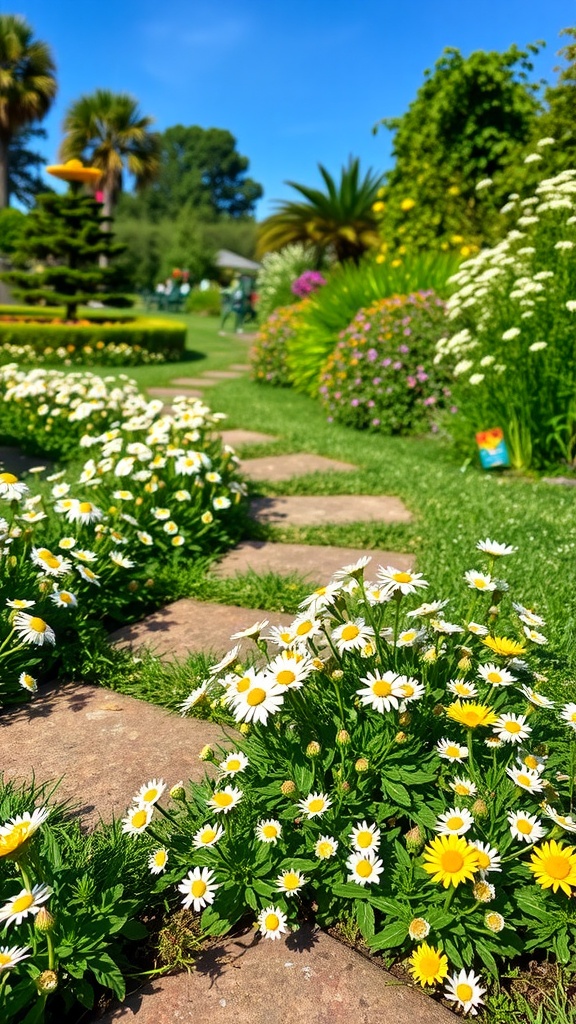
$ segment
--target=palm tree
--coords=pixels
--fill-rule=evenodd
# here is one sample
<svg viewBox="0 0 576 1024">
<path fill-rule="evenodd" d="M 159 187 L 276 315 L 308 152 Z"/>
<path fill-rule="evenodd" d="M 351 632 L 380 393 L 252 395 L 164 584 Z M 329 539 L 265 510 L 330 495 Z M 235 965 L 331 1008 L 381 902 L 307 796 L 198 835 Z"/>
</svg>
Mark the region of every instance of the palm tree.
<svg viewBox="0 0 576 1024">
<path fill-rule="evenodd" d="M 136 187 L 140 188 L 154 179 L 159 169 L 160 139 L 158 133 L 149 130 L 154 120 L 147 116 L 143 116 L 135 99 L 127 94 L 98 89 L 93 94 L 82 96 L 69 107 L 64 120 L 65 137 L 61 147 L 61 159 L 80 158 L 103 171 L 102 186 L 104 197 L 104 215 L 110 217 L 123 186 L 123 174 L 126 169 L 135 179 Z"/>
<path fill-rule="evenodd" d="M 33 38 L 33 30 L 24 18 L 14 15 L 0 15 L 0 208 L 7 207 L 9 200 L 9 145 L 15 133 L 30 123 L 43 117 L 47 112 L 56 94 L 55 64 L 49 47 L 44 43 Z"/>
<path fill-rule="evenodd" d="M 350 158 L 348 165 L 342 168 L 338 185 L 325 168 L 318 164 L 327 191 L 309 188 L 291 181 L 286 182 L 304 197 L 304 201 L 287 201 L 279 202 L 275 213 L 262 222 L 260 227 L 258 249 L 259 254 L 280 249 L 292 242 L 310 242 L 322 251 L 332 250 L 339 262 L 351 259 L 357 262 L 366 250 L 380 243 L 376 218 L 372 208 L 384 179 L 370 171 L 361 179 L 359 160 Z"/>
</svg>

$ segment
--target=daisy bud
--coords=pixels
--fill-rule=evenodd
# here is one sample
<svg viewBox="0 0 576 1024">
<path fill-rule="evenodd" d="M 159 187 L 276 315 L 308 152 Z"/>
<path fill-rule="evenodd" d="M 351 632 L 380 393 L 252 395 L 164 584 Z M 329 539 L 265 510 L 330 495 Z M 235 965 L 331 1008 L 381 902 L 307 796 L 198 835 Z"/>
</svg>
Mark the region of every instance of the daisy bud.
<svg viewBox="0 0 576 1024">
<path fill-rule="evenodd" d="M 249 723 L 242 723 L 239 728 L 240 733 L 243 735 L 249 735 L 251 731 L 251 727 Z"/>
<path fill-rule="evenodd" d="M 444 715 L 445 709 L 443 705 L 441 704 L 437 704 L 433 709 L 433 715 L 437 717 Z"/>
<path fill-rule="evenodd" d="M 320 754 L 321 748 L 320 744 L 316 741 L 311 741 L 306 748 L 306 756 L 313 758 L 317 757 Z"/>
<path fill-rule="evenodd" d="M 432 647 L 423 652 L 422 656 L 422 660 L 428 663 L 433 663 L 437 661 L 438 656 L 435 647 Z"/>
<path fill-rule="evenodd" d="M 18 560 L 15 556 L 11 555 L 8 559 L 8 564 L 10 568 L 14 568 L 18 565 Z"/>
<path fill-rule="evenodd" d="M 284 796 L 291 797 L 296 793 L 297 789 L 295 783 L 291 780 L 285 780 L 281 785 L 281 792 Z"/>
<path fill-rule="evenodd" d="M 419 826 L 415 826 L 407 832 L 404 837 L 406 844 L 407 851 L 412 854 L 418 854 L 424 846 L 424 837 L 422 831 Z"/>
<path fill-rule="evenodd" d="M 355 763 L 355 768 L 357 772 L 361 773 L 366 772 L 369 768 L 369 761 L 365 758 L 362 757 L 357 759 Z"/>
<path fill-rule="evenodd" d="M 340 669 L 335 669 L 332 673 L 331 677 L 333 681 L 340 681 L 343 677 L 343 671 Z"/>
<path fill-rule="evenodd" d="M 400 713 L 399 719 L 399 723 L 403 726 L 409 725 L 412 720 L 412 714 L 407 711 Z"/>
<path fill-rule="evenodd" d="M 52 588 L 52 582 L 46 579 L 40 581 L 38 585 L 39 591 L 44 594 L 51 592 Z"/>
<path fill-rule="evenodd" d="M 114 515 L 118 510 L 116 506 L 110 506 L 108 510 L 108 514 Z"/>
<path fill-rule="evenodd" d="M 396 734 L 395 739 L 395 743 L 400 744 L 401 744 L 405 743 L 408 737 L 406 733 L 402 731 L 400 731 Z"/>
<path fill-rule="evenodd" d="M 132 593 L 136 592 L 138 590 L 139 586 L 137 582 L 138 581 L 132 581 L 128 583 L 127 589 Z"/>
<path fill-rule="evenodd" d="M 324 662 L 319 658 L 313 658 L 312 663 L 313 667 L 318 671 L 322 671 L 324 668 Z"/>
<path fill-rule="evenodd" d="M 479 798 L 473 804 L 471 810 L 474 817 L 481 819 L 486 818 L 488 814 L 488 807 L 485 801 Z"/>
<path fill-rule="evenodd" d="M 42 906 L 35 917 L 34 924 L 35 929 L 42 933 L 47 933 L 53 929 L 55 922 L 55 918 L 45 906 Z"/>
<path fill-rule="evenodd" d="M 56 972 L 52 970 L 44 970 L 36 980 L 36 984 L 39 994 L 49 994 L 54 992 L 58 986 L 58 976 Z"/>
<path fill-rule="evenodd" d="M 411 939 L 418 941 L 425 939 L 428 935 L 430 931 L 430 925 L 428 921 L 420 917 L 416 917 L 410 923 L 408 929 L 408 933 Z"/>
<path fill-rule="evenodd" d="M 502 915 L 494 911 L 490 911 L 486 913 L 484 920 L 485 925 L 491 932 L 498 933 L 505 927 L 505 920 Z"/>
<path fill-rule="evenodd" d="M 468 655 L 464 655 L 458 662 L 458 668 L 462 671 L 468 671 L 471 667 L 472 664 L 471 659 Z"/>
<path fill-rule="evenodd" d="M 482 880 L 475 883 L 473 887 L 473 896 L 477 901 L 485 903 L 490 902 L 494 899 L 496 895 L 494 885 Z"/>
<path fill-rule="evenodd" d="M 156 581 L 152 578 L 148 578 L 145 582 L 145 586 L 149 588 L 153 587 Z"/>
<path fill-rule="evenodd" d="M 205 745 L 201 750 L 198 756 L 201 761 L 210 761 L 214 759 L 214 753 L 213 748 L 209 745 Z"/>
<path fill-rule="evenodd" d="M 135 505 L 137 506 L 141 506 L 143 503 L 143 498 L 140 496 L 138 496 L 135 500 Z"/>
<path fill-rule="evenodd" d="M 169 792 L 170 797 L 175 800 L 185 800 L 186 796 L 184 786 L 182 781 L 180 781 L 171 788 Z"/>
<path fill-rule="evenodd" d="M 499 614 L 499 610 L 496 604 L 492 604 L 489 610 L 489 614 L 490 618 L 495 619 Z"/>
<path fill-rule="evenodd" d="M 344 746 L 350 744 L 350 734 L 345 729 L 340 729 L 336 736 L 336 742 L 340 745 Z"/>
<path fill-rule="evenodd" d="M 340 787 L 342 793 L 346 794 L 351 791 L 350 790 L 350 785 L 347 781 L 343 781 Z"/>
</svg>

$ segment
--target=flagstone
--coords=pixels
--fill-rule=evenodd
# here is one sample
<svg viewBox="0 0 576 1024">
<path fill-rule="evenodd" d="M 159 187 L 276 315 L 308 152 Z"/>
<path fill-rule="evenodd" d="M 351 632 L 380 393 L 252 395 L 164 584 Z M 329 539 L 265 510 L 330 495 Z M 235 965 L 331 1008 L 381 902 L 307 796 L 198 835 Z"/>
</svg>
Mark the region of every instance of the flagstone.
<svg viewBox="0 0 576 1024">
<path fill-rule="evenodd" d="M 242 375 L 238 371 L 230 370 L 209 370 L 204 373 L 205 377 L 212 378 L 218 380 L 237 379 Z"/>
<path fill-rule="evenodd" d="M 230 365 L 229 369 L 237 371 L 248 371 L 251 369 L 250 364 L 244 363 L 235 363 Z"/>
<path fill-rule="evenodd" d="M 234 446 L 269 443 L 279 440 L 275 436 L 255 431 L 238 428 L 238 429 L 221 430 L 221 436 L 224 443 Z"/>
<path fill-rule="evenodd" d="M 213 382 L 205 377 L 180 377 L 170 380 L 170 387 L 190 387 L 194 388 L 199 387 L 199 388 L 212 386 Z"/>
<path fill-rule="evenodd" d="M 155 705 L 95 686 L 80 684 L 69 684 L 49 690 L 42 690 L 37 699 L 29 704 L 5 710 L 0 718 L 3 778 L 19 781 L 53 782 L 62 779 L 57 791 L 58 799 L 73 801 L 84 825 L 94 826 L 100 817 L 105 820 L 123 815 L 137 790 L 151 778 L 163 778 L 170 786 L 182 779 L 200 781 L 204 776 L 204 765 L 197 756 L 204 745 L 224 742 L 224 733 L 213 723 L 179 716 Z"/>
<path fill-rule="evenodd" d="M 412 514 L 398 497 L 369 495 L 340 495 L 298 496 L 265 497 L 254 499 L 250 504 L 250 515 L 259 522 L 275 526 L 284 526 L 307 527 L 362 522 L 407 523 L 412 521 Z"/>
<path fill-rule="evenodd" d="M 306 545 L 260 541 L 244 541 L 225 555 L 211 570 L 219 577 L 229 577 L 250 571 L 260 574 L 272 572 L 282 575 L 297 573 L 312 584 L 322 585 L 341 567 L 355 562 L 365 555 L 370 556 L 372 561 L 366 571 L 366 578 L 370 578 L 377 565 L 391 565 L 402 570 L 412 569 L 415 560 L 413 555 L 399 552 L 379 550 L 366 550 L 318 545 Z"/>
<path fill-rule="evenodd" d="M 328 458 L 315 454 L 300 452 L 242 460 L 241 471 L 252 480 L 257 481 L 281 482 L 296 477 L 321 472 L 348 472 L 356 470 L 356 466 L 349 463 Z"/>
<path fill-rule="evenodd" d="M 260 609 L 253 609 L 237 606 L 204 602 L 189 598 L 185 598 L 168 605 L 135 624 L 122 627 L 109 637 L 111 642 L 120 646 L 136 649 L 144 646 L 150 649 L 154 654 L 176 658 L 184 658 L 191 653 L 211 653 L 220 656 L 233 646 L 234 642 L 230 640 L 231 634 L 245 629 L 260 620 L 268 619 L 272 625 L 286 622 L 286 616 Z"/>
<path fill-rule="evenodd" d="M 199 955 L 193 971 L 154 980 L 127 998 L 124 1004 L 108 1014 L 101 1024 L 127 1024 L 139 1017 L 137 1024 L 262 1024 L 362 1024 L 455 1024 L 459 1018 L 418 989 L 406 984 L 368 959 L 325 933 L 306 927 L 279 941 L 257 940 L 252 930 L 239 937 L 222 939 Z"/>
<path fill-rule="evenodd" d="M 196 389 L 186 388 L 160 387 L 150 387 L 147 390 L 150 398 L 173 399 L 178 397 L 197 398 L 201 398 L 205 397 L 202 392 Z"/>
</svg>

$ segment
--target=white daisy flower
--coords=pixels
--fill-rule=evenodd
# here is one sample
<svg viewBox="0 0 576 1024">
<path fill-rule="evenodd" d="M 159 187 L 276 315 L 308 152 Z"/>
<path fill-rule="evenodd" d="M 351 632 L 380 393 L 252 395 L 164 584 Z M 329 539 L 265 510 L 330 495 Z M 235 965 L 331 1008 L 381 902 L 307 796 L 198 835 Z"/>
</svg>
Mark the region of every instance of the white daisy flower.
<svg viewBox="0 0 576 1024">
<path fill-rule="evenodd" d="M 219 884 L 215 882 L 215 876 L 212 870 L 207 867 L 197 867 L 189 871 L 178 887 L 178 891 L 184 895 L 182 904 L 186 910 L 191 908 L 198 913 L 208 905 L 213 903 Z"/>
<path fill-rule="evenodd" d="M 492 663 L 478 666 L 478 675 L 492 686 L 508 686 L 516 682 L 516 678 L 511 672 Z"/>
<path fill-rule="evenodd" d="M 154 805 L 160 799 L 166 788 L 166 783 L 161 779 L 154 778 L 142 786 L 134 798 L 133 803 L 140 805 Z"/>
<path fill-rule="evenodd" d="M 35 605 L 35 601 L 31 600 L 21 599 L 7 599 L 6 604 L 13 609 L 22 610 L 33 607 Z"/>
<path fill-rule="evenodd" d="M 40 548 L 32 547 L 31 558 L 35 565 L 39 566 L 46 575 L 55 576 L 66 575 L 71 569 L 71 562 L 60 555 L 54 555 L 48 548 Z"/>
<path fill-rule="evenodd" d="M 424 630 L 415 628 L 414 628 L 403 631 L 399 634 L 396 642 L 396 646 L 401 647 L 411 647 L 416 645 L 425 635 Z"/>
<path fill-rule="evenodd" d="M 374 635 L 374 631 L 371 627 L 366 625 L 365 620 L 360 618 L 346 622 L 337 627 L 331 634 L 341 656 L 345 651 L 357 650 L 361 649 Z"/>
<path fill-rule="evenodd" d="M 249 761 L 245 754 L 241 752 L 235 752 L 227 755 L 227 756 L 218 766 L 221 773 L 228 776 L 232 777 L 238 773 L 243 771 L 248 766 Z"/>
<path fill-rule="evenodd" d="M 302 601 L 300 607 L 309 609 L 315 617 L 319 611 L 323 610 L 333 604 L 335 597 L 340 593 L 340 586 L 336 583 L 330 583 L 317 589 Z"/>
<path fill-rule="evenodd" d="M 372 560 L 371 556 L 362 556 L 355 562 L 347 565 L 337 570 L 333 574 L 333 581 L 343 581 L 351 577 L 358 578 L 363 576 L 363 571 Z"/>
<path fill-rule="evenodd" d="M 474 635 L 481 636 L 487 636 L 489 631 L 487 627 L 481 624 L 474 622 L 469 622 L 467 626 L 468 631 Z"/>
<path fill-rule="evenodd" d="M 480 541 L 476 544 L 477 549 L 494 557 L 500 557 L 510 555 L 516 552 L 517 548 L 513 546 L 504 544 L 494 541 L 487 537 L 485 541 Z"/>
<path fill-rule="evenodd" d="M 97 586 L 100 586 L 99 579 L 100 579 L 99 575 L 93 572 L 89 567 L 82 565 L 77 565 L 76 570 L 78 573 L 85 581 Z"/>
<path fill-rule="evenodd" d="M 19 677 L 19 685 L 26 690 L 31 693 L 36 693 L 38 690 L 37 682 L 31 675 L 26 672 L 22 672 Z"/>
<path fill-rule="evenodd" d="M 138 531 L 137 536 L 139 540 L 143 545 L 147 546 L 151 546 L 153 543 L 153 538 L 148 532 L 144 531 Z"/>
<path fill-rule="evenodd" d="M 512 836 L 521 841 L 531 844 L 537 842 L 546 835 L 546 831 L 537 817 L 526 812 L 520 811 L 510 811 L 507 816 Z"/>
<path fill-rule="evenodd" d="M 537 771 L 522 765 L 506 768 L 506 773 L 516 785 L 530 793 L 542 792 L 546 784 Z"/>
<path fill-rule="evenodd" d="M 126 818 L 122 819 L 122 833 L 129 834 L 135 836 L 144 833 L 153 817 L 153 804 L 136 804 L 128 810 Z"/>
<path fill-rule="evenodd" d="M 476 841 L 470 841 L 470 845 L 474 847 L 478 853 L 478 864 L 479 872 L 482 878 L 492 872 L 502 872 L 501 856 L 498 851 L 487 843 Z"/>
<path fill-rule="evenodd" d="M 210 807 L 214 812 L 227 814 L 231 810 L 240 802 L 243 796 L 243 792 L 236 787 L 228 785 L 221 790 L 215 790 L 211 798 L 206 801 L 208 807 Z"/>
<path fill-rule="evenodd" d="M 434 829 L 438 834 L 445 835 L 464 835 L 474 825 L 474 819 L 470 812 L 465 808 L 454 807 L 449 809 L 438 817 L 435 824 Z"/>
<path fill-rule="evenodd" d="M 92 503 L 87 501 L 81 501 L 75 500 L 66 513 L 66 517 L 69 522 L 78 522 L 85 525 L 100 521 L 103 517 L 102 511 Z"/>
<path fill-rule="evenodd" d="M 560 716 L 564 722 L 568 724 L 572 729 L 576 730 L 576 703 L 571 702 L 563 706 Z"/>
<path fill-rule="evenodd" d="M 109 553 L 109 557 L 113 564 L 119 567 L 128 569 L 134 567 L 135 563 L 133 560 L 123 555 L 121 552 L 115 550 Z"/>
<path fill-rule="evenodd" d="M 372 851 L 363 851 L 361 852 L 355 852 L 350 855 L 346 862 L 349 873 L 347 877 L 347 881 L 356 883 L 362 886 L 369 884 L 378 883 L 381 875 L 384 869 L 383 861 Z"/>
<path fill-rule="evenodd" d="M 468 588 L 480 591 L 493 592 L 496 588 L 496 584 L 490 575 L 476 570 L 469 570 L 464 574 L 464 578 L 468 584 Z"/>
<path fill-rule="evenodd" d="M 513 603 L 513 607 L 516 612 L 523 623 L 531 627 L 545 627 L 545 620 L 531 609 L 525 607 L 521 604 L 517 603 Z"/>
<path fill-rule="evenodd" d="M 381 835 L 381 831 L 374 823 L 369 824 L 365 820 L 359 822 L 353 827 L 349 837 L 351 839 L 353 848 L 358 852 L 375 851 L 379 849 Z"/>
<path fill-rule="evenodd" d="M 270 627 L 269 633 L 264 638 L 264 640 L 282 648 L 288 648 L 294 644 L 295 638 L 289 627 L 280 625 Z"/>
<path fill-rule="evenodd" d="M 402 702 L 401 709 L 407 703 L 420 699 L 425 694 L 425 685 L 411 677 L 401 676 L 399 677 L 402 694 Z"/>
<path fill-rule="evenodd" d="M 236 661 L 241 646 L 237 644 L 223 656 L 223 658 L 217 664 L 212 666 L 210 670 L 210 675 L 216 675 L 220 672 L 229 667 Z"/>
<path fill-rule="evenodd" d="M 98 559 L 95 553 L 87 549 L 78 549 L 73 552 L 74 558 L 84 563 L 93 563 Z"/>
<path fill-rule="evenodd" d="M 29 490 L 28 486 L 24 483 L 20 482 L 14 474 L 8 472 L 0 473 L 0 497 L 7 501 L 20 500 Z"/>
<path fill-rule="evenodd" d="M 275 819 L 265 819 L 258 822 L 255 830 L 257 838 L 262 842 L 275 845 L 282 834 L 282 827 L 279 821 Z"/>
<path fill-rule="evenodd" d="M 50 600 L 58 607 L 71 608 L 77 607 L 78 602 L 76 596 L 71 592 L 64 590 L 60 591 L 56 588 L 50 596 Z"/>
<path fill-rule="evenodd" d="M 219 496 L 214 498 L 212 505 L 215 510 L 223 510 L 228 509 L 231 505 L 230 499 L 226 496 Z"/>
<path fill-rule="evenodd" d="M 308 614 L 304 613 L 296 618 L 291 624 L 289 628 L 298 643 L 302 643 L 318 634 L 322 628 L 322 624 L 321 620 L 315 618 Z"/>
<path fill-rule="evenodd" d="M 15 896 L 10 899 L 0 910 L 0 923 L 7 927 L 12 923 L 19 925 L 29 915 L 35 916 L 40 909 L 41 905 L 47 901 L 52 894 L 52 889 L 44 884 L 35 884 L 32 889 L 24 888 Z"/>
<path fill-rule="evenodd" d="M 380 713 L 388 712 L 392 709 L 398 709 L 400 703 L 404 696 L 402 685 L 406 681 L 406 677 L 398 675 L 392 670 L 381 674 L 368 673 L 365 677 L 361 677 L 359 681 L 366 684 L 356 691 L 363 705 L 368 706 Z"/>
<path fill-rule="evenodd" d="M 0 946 L 0 972 L 4 970 L 10 970 L 19 963 L 29 958 L 31 951 L 29 946 L 19 947 L 15 946 L 11 947 L 5 946 Z"/>
<path fill-rule="evenodd" d="M 469 757 L 468 747 L 451 740 L 443 738 L 437 743 L 436 748 L 438 755 L 443 759 L 454 762 L 461 762 Z"/>
<path fill-rule="evenodd" d="M 18 612 L 14 618 L 13 626 L 20 639 L 26 643 L 32 643 L 41 646 L 48 643 L 54 645 L 56 641 L 54 630 L 41 618 L 37 616 L 32 616 L 24 612 Z"/>
<path fill-rule="evenodd" d="M 180 714 L 184 716 L 206 695 L 208 688 L 208 682 L 204 681 L 199 687 L 195 688 L 179 706 Z"/>
<path fill-rule="evenodd" d="M 471 699 L 477 697 L 477 688 L 473 683 L 469 683 L 464 680 L 456 679 L 450 681 L 447 687 L 449 691 L 457 696 L 461 699 Z"/>
<path fill-rule="evenodd" d="M 277 876 L 276 883 L 276 889 L 288 896 L 297 895 L 302 887 L 308 880 L 299 870 L 291 869 L 282 872 Z"/>
<path fill-rule="evenodd" d="M 338 849 L 339 843 L 334 837 L 327 835 L 321 835 L 315 844 L 314 849 L 315 856 L 320 860 L 329 859 L 335 855 Z"/>
<path fill-rule="evenodd" d="M 166 848 L 162 847 L 154 851 L 150 856 L 148 862 L 148 866 L 151 873 L 155 875 L 161 874 L 166 870 L 169 854 Z"/>
<path fill-rule="evenodd" d="M 494 733 L 506 743 L 511 743 L 515 744 L 527 739 L 531 732 L 531 727 L 527 725 L 527 721 L 526 716 L 512 713 L 501 714 L 494 724 Z"/>
<path fill-rule="evenodd" d="M 451 635 L 464 632 L 464 628 L 459 625 L 445 621 L 446 620 L 433 618 L 430 621 L 430 626 L 433 631 L 441 635 Z"/>
<path fill-rule="evenodd" d="M 263 937 L 273 940 L 280 939 L 282 934 L 287 932 L 287 920 L 286 916 L 279 907 L 271 905 L 262 910 L 258 917 L 258 925 Z"/>
<path fill-rule="evenodd" d="M 576 833 L 576 820 L 570 815 L 562 815 L 549 804 L 543 804 L 543 810 L 547 817 L 551 818 L 554 823 L 569 833 Z"/>
<path fill-rule="evenodd" d="M 193 846 L 198 849 L 215 845 L 221 837 L 224 831 L 223 826 L 218 824 L 205 824 L 193 835 Z"/>
<path fill-rule="evenodd" d="M 238 631 L 230 636 L 231 640 L 240 639 L 257 639 L 260 635 L 265 627 L 270 623 L 268 619 L 255 622 L 253 625 L 243 630 Z"/>
<path fill-rule="evenodd" d="M 245 691 L 232 694 L 228 693 L 228 697 L 231 704 L 236 721 L 241 721 L 259 723 L 265 725 L 269 716 L 275 714 L 283 704 L 285 693 L 285 689 L 270 678 L 259 675 Z"/>
<path fill-rule="evenodd" d="M 378 582 L 382 584 L 385 590 L 390 594 L 396 594 L 407 595 L 415 593 L 418 588 L 424 588 L 428 587 L 428 582 L 424 580 L 421 573 L 414 573 L 397 569 L 391 566 L 384 567 L 380 566 L 378 570 Z"/>
<path fill-rule="evenodd" d="M 283 651 L 268 664 L 264 672 L 264 678 L 282 688 L 300 689 L 313 670 L 313 662 L 307 657 L 294 657 L 292 651 Z"/>
<path fill-rule="evenodd" d="M 466 971 L 463 967 L 458 974 L 454 973 L 445 984 L 444 995 L 448 1000 L 456 1003 L 465 1013 L 469 1013 L 473 1016 L 477 1015 L 477 1007 L 484 1003 L 482 997 L 487 990 L 480 985 L 481 980 L 480 976 L 475 975 L 473 971 Z"/>
<path fill-rule="evenodd" d="M 407 613 L 407 617 L 426 617 L 435 615 L 442 610 L 449 603 L 447 599 L 443 601 L 437 601 L 428 603 L 424 603 L 417 608 L 412 610 Z"/>
<path fill-rule="evenodd" d="M 544 645 L 549 642 L 545 636 L 534 629 L 526 625 L 524 625 L 523 629 L 524 633 L 529 640 L 533 643 L 540 645 Z"/>
<path fill-rule="evenodd" d="M 529 685 L 524 685 L 519 688 L 526 698 L 536 707 L 546 709 L 550 709 L 555 707 L 555 702 L 534 690 Z"/>
<path fill-rule="evenodd" d="M 462 776 L 456 776 L 453 781 L 450 782 L 449 785 L 456 795 L 466 797 L 471 797 L 477 794 L 477 788 L 474 782 Z"/>
<path fill-rule="evenodd" d="M 309 819 L 321 816 L 331 807 L 332 803 L 331 799 L 326 795 L 320 792 L 314 792 L 307 797 L 299 801 L 298 806 L 301 811 Z"/>
</svg>

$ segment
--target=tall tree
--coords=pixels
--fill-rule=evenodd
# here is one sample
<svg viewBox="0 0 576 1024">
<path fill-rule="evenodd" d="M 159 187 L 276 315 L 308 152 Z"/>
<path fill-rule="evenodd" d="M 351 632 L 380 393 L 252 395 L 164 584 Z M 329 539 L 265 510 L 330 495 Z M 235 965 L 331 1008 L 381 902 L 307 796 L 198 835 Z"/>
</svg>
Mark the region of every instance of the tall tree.
<svg viewBox="0 0 576 1024">
<path fill-rule="evenodd" d="M 110 216 L 122 191 L 124 175 L 127 170 L 134 178 L 138 190 L 153 180 L 159 170 L 159 134 L 150 130 L 154 119 L 142 114 L 135 99 L 128 94 L 99 89 L 92 94 L 82 96 L 69 107 L 64 120 L 65 135 L 61 148 L 62 159 L 79 158 L 103 171 L 102 188 L 104 195 L 104 216 Z"/>
<path fill-rule="evenodd" d="M 361 178 L 359 160 L 350 158 L 348 165 L 342 168 L 340 181 L 336 182 L 323 166 L 318 166 L 325 185 L 325 190 L 309 188 L 291 181 L 286 182 L 302 196 L 304 200 L 279 202 L 275 213 L 261 223 L 259 235 L 258 252 L 276 251 L 293 242 L 310 242 L 322 252 L 332 251 L 340 262 L 350 259 L 356 262 L 369 249 L 379 244 L 380 240 L 374 208 L 383 178 L 370 170 Z"/>
<path fill-rule="evenodd" d="M 161 150 L 159 171 L 155 181 L 145 189 L 135 203 L 127 204 L 127 208 L 156 220 L 165 217 L 177 218 L 185 207 L 197 213 L 201 220 L 212 220 L 222 217 L 235 219 L 253 214 L 256 201 L 263 195 L 262 186 L 246 175 L 249 164 L 248 159 L 238 153 L 236 139 L 229 131 L 216 128 L 205 129 L 201 127 L 176 125 L 166 130 L 160 137 Z"/>
<path fill-rule="evenodd" d="M 8 205 L 10 196 L 9 175 L 10 144 L 16 132 L 32 122 L 42 118 L 47 112 L 56 94 L 55 64 L 50 49 L 46 43 L 34 39 L 33 30 L 24 18 L 14 15 L 0 15 L 0 209 Z"/>
<path fill-rule="evenodd" d="M 33 128 L 28 126 L 17 131 L 12 138 L 9 145 L 9 194 L 19 203 L 29 208 L 33 206 L 37 196 L 50 190 L 39 171 L 46 165 L 46 158 L 35 149 L 35 139 L 45 139 L 48 133 L 42 128 Z"/>
</svg>

